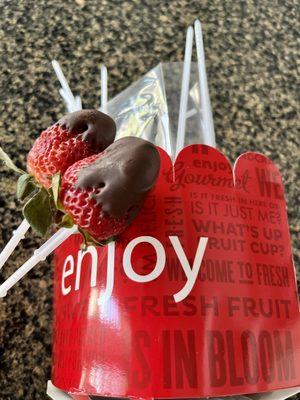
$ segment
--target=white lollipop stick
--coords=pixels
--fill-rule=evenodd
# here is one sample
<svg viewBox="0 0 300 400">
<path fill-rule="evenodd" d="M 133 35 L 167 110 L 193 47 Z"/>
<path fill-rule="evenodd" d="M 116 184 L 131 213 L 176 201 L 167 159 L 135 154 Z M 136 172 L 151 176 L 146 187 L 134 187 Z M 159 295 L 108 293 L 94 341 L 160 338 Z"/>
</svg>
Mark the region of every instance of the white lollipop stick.
<svg viewBox="0 0 300 400">
<path fill-rule="evenodd" d="M 214 127 L 210 100 L 208 86 L 205 64 L 205 57 L 203 41 L 201 24 L 199 20 L 196 20 L 194 24 L 197 58 L 198 74 L 199 80 L 200 102 L 202 112 L 203 124 L 203 135 L 204 143 L 213 147 L 216 147 Z"/>
<path fill-rule="evenodd" d="M 47 392 L 46 392 L 50 399 L 55 400 L 71 400 L 71 397 L 65 392 L 57 388 L 53 385 L 51 381 L 48 381 L 47 386 Z"/>
<path fill-rule="evenodd" d="M 65 102 L 67 107 L 67 110 L 70 112 L 77 111 L 81 109 L 81 106 L 79 109 L 77 99 L 75 98 L 65 77 L 63 73 L 59 63 L 55 60 L 52 60 L 52 65 L 62 88 L 59 91 Z"/>
<path fill-rule="evenodd" d="M 43 260 L 49 255 L 61 244 L 70 236 L 77 231 L 77 227 L 75 226 L 69 229 L 63 227 L 58 231 L 49 239 L 38 249 L 34 253 L 32 257 L 28 260 L 16 271 L 0 286 L 0 297 L 6 297 L 7 291 L 11 288 L 26 274 L 36 265 Z"/>
<path fill-rule="evenodd" d="M 196 113 L 197 115 L 197 110 L 194 108 L 192 109 L 188 111 L 187 110 L 186 119 L 187 119 L 195 115 Z"/>
<path fill-rule="evenodd" d="M 188 100 L 189 86 L 190 78 L 191 60 L 192 56 L 193 34 L 193 28 L 189 27 L 187 31 L 184 60 L 182 79 L 181 93 L 179 114 L 177 134 L 176 156 L 184 146 L 185 136 L 186 117 Z"/>
<path fill-rule="evenodd" d="M 161 121 L 163 129 L 164 137 L 164 146 L 167 153 L 171 156 L 172 156 L 172 148 L 170 135 L 169 122 L 169 116 L 168 111 L 161 116 Z"/>
<path fill-rule="evenodd" d="M 24 238 L 26 233 L 30 227 L 30 226 L 26 219 L 24 219 L 17 229 L 13 232 L 13 235 L 0 254 L 0 269 L 1 269 L 9 257 L 17 246 L 20 241 Z"/>
<path fill-rule="evenodd" d="M 102 65 L 101 68 L 101 110 L 103 113 L 107 113 L 107 109 L 108 91 L 108 84 L 107 69 L 105 65 Z"/>
<path fill-rule="evenodd" d="M 81 97 L 79 96 L 75 96 L 75 99 L 77 110 L 82 110 L 82 104 Z"/>
<path fill-rule="evenodd" d="M 69 98 L 65 91 L 61 88 L 60 87 L 59 92 L 60 94 L 64 101 L 65 101 L 67 110 L 68 112 L 72 112 L 70 111 L 72 108 L 69 103 Z"/>
<path fill-rule="evenodd" d="M 160 82 L 160 78 L 164 83 L 164 75 L 162 64 L 159 64 L 159 65 L 156 69 L 158 68 L 157 75 L 156 74 L 157 83 L 160 87 L 161 91 L 161 94 L 164 100 L 164 107 L 159 112 L 160 121 L 162 126 L 164 143 L 164 147 L 165 151 L 169 154 L 170 157 L 175 158 L 175 155 L 173 154 L 172 147 L 171 139 L 170 124 L 169 113 L 168 108 L 166 91 L 165 84 Z M 158 77 L 161 76 L 161 78 Z"/>
</svg>

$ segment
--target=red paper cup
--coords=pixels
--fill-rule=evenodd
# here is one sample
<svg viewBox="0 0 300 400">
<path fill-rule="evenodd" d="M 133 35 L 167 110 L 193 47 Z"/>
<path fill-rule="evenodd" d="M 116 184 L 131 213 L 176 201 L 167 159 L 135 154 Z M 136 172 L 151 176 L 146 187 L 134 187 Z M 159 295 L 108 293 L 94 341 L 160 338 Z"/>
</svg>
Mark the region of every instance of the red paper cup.
<svg viewBox="0 0 300 400">
<path fill-rule="evenodd" d="M 218 151 L 205 145 L 194 145 L 186 148 L 179 154 L 174 169 L 166 153 L 162 151 L 160 176 L 154 189 L 148 196 L 143 209 L 133 223 L 117 241 L 104 247 L 89 247 L 85 253 L 80 250 L 81 238 L 75 234 L 58 248 L 55 255 L 55 307 L 52 381 L 55 386 L 71 394 L 78 399 L 87 395 L 129 398 L 192 398 L 225 396 L 245 393 L 266 392 L 300 385 L 300 334 L 299 311 L 285 202 L 281 177 L 275 165 L 263 155 L 247 152 L 237 160 L 233 172 L 228 160 Z"/>
</svg>

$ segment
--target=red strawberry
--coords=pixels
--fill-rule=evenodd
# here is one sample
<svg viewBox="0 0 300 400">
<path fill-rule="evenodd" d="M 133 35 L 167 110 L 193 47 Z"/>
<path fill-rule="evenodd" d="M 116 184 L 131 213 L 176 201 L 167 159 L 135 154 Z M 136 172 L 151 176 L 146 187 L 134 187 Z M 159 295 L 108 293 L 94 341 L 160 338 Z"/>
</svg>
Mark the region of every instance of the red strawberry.
<svg viewBox="0 0 300 400">
<path fill-rule="evenodd" d="M 101 206 L 97 206 L 97 200 L 92 196 L 99 194 L 102 189 L 101 187 L 95 188 L 90 188 L 83 190 L 76 186 L 79 172 L 85 167 L 89 166 L 102 155 L 93 155 L 72 165 L 65 173 L 62 180 L 60 198 L 66 213 L 70 215 L 75 223 L 90 234 L 90 235 L 99 240 L 103 240 L 118 234 L 126 227 L 126 218 L 114 219 L 103 213 Z"/>
<path fill-rule="evenodd" d="M 86 157 L 92 153 L 89 145 L 76 137 L 66 129 L 56 124 L 43 131 L 30 151 L 28 157 L 27 166 L 28 172 L 34 176 L 38 182 L 48 189 L 51 185 L 51 177 L 60 171 L 64 173 L 67 168 L 75 162 Z"/>
<path fill-rule="evenodd" d="M 34 175 L 37 181 L 48 189 L 51 185 L 52 176 L 59 172 L 64 173 L 68 167 L 77 161 L 85 158 L 90 155 L 98 153 L 104 150 L 114 140 L 116 129 L 114 121 L 108 116 L 96 110 L 83 110 L 69 114 L 62 118 L 59 122 L 43 131 L 38 139 L 37 139 L 28 155 L 27 168 L 30 174 Z"/>
<path fill-rule="evenodd" d="M 153 186 L 158 174 L 160 163 L 159 153 L 154 145 L 142 139 L 131 137 L 127 137 L 118 140 L 112 144 L 101 154 L 91 156 L 72 165 L 63 176 L 60 191 L 60 199 L 66 213 L 72 217 L 73 222 L 98 241 L 106 240 L 121 233 L 136 215 L 142 205 L 146 195 Z"/>
</svg>

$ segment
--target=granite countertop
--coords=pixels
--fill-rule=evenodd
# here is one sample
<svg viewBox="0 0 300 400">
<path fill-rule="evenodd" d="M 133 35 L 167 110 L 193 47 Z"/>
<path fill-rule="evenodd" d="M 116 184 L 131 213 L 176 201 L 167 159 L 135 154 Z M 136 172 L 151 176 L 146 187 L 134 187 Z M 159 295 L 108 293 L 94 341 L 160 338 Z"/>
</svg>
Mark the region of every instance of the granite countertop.
<svg viewBox="0 0 300 400">
<path fill-rule="evenodd" d="M 50 62 L 53 58 L 59 60 L 75 93 L 81 93 L 86 108 L 98 106 L 100 65 L 103 61 L 109 69 L 109 97 L 113 96 L 131 83 L 160 61 L 182 61 L 186 28 L 197 17 L 202 20 L 207 62 L 207 70 L 218 145 L 232 161 L 245 150 L 259 151 L 269 156 L 278 164 L 284 179 L 292 239 L 296 251 L 296 238 L 300 231 L 299 212 L 300 185 L 296 184 L 300 139 L 297 129 L 297 79 L 296 61 L 300 53 L 296 42 L 299 30 L 299 6 L 295 0 L 276 1 L 228 0 L 176 0 L 172 1 L 152 0 L 147 1 L 95 0 L 34 1 L 2 0 L 0 4 L 0 142 L 18 165 L 24 167 L 27 153 L 39 132 L 64 114 L 64 106 L 58 94 L 58 86 Z M 0 302 L 0 400 L 21 399 L 45 399 L 46 381 L 50 378 L 52 290 L 52 269 L 50 260 L 36 268 L 12 290 L 6 300 Z M 15 198 L 16 177 L 0 165 L 0 249 L 21 220 L 21 207 Z M 30 234 L 15 252 L 3 270 L 2 277 L 7 277 L 24 261 L 29 257 L 40 241 Z"/>
</svg>

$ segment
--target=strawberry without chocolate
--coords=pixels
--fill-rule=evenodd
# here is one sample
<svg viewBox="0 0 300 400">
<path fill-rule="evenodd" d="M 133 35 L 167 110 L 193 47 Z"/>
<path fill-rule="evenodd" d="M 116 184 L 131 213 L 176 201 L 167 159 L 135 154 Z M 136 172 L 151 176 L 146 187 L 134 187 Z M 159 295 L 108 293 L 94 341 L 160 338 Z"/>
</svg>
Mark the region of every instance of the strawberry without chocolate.
<svg viewBox="0 0 300 400">
<path fill-rule="evenodd" d="M 154 185 L 159 172 L 160 162 L 160 156 L 155 146 L 149 142 L 135 137 L 126 137 L 116 141 L 100 154 L 89 157 L 74 164 L 67 170 L 62 179 L 60 191 L 60 200 L 65 211 L 79 227 L 97 241 L 106 240 L 121 233 L 133 220 L 142 206 L 145 198 Z"/>
</svg>

